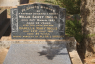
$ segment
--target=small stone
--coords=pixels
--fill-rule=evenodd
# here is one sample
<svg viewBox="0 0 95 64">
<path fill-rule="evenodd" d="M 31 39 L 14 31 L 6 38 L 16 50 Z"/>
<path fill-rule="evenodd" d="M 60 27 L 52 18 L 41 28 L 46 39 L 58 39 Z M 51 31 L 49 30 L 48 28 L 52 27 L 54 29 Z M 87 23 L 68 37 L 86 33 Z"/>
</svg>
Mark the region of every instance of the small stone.
<svg viewBox="0 0 95 64">
<path fill-rule="evenodd" d="M 89 63 L 85 63 L 83 64 L 87 64 Z"/>
<path fill-rule="evenodd" d="M 92 59 L 91 62 L 94 63 L 95 63 L 95 59 Z"/>
</svg>

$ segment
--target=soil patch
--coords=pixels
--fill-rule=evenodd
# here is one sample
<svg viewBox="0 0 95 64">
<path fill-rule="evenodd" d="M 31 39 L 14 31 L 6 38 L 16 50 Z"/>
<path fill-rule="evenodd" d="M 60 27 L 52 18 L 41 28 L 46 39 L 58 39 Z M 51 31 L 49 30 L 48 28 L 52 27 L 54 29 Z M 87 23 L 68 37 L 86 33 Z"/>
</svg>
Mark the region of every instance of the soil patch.
<svg viewBox="0 0 95 64">
<path fill-rule="evenodd" d="M 8 51 L 8 49 L 4 48 L 0 48 L 0 64 L 4 64 L 3 63 Z"/>
</svg>

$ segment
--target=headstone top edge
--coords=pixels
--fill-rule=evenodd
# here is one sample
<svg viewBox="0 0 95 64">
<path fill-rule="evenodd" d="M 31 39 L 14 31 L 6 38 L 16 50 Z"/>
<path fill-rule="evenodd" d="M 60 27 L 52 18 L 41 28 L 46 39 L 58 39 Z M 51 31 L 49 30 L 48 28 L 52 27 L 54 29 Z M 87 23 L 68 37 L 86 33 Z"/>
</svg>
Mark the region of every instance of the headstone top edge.
<svg viewBox="0 0 95 64">
<path fill-rule="evenodd" d="M 40 4 L 47 5 L 48 7 L 48 5 L 60 7 L 59 8 L 61 7 L 58 5 L 51 4 L 47 3 L 41 3 L 35 2 L 35 3 L 23 4 L 17 6 L 13 6 L 12 8 L 16 8 L 20 6 L 28 5 L 35 4 Z M 64 7 L 64 9 L 65 9 L 65 8 Z"/>
</svg>

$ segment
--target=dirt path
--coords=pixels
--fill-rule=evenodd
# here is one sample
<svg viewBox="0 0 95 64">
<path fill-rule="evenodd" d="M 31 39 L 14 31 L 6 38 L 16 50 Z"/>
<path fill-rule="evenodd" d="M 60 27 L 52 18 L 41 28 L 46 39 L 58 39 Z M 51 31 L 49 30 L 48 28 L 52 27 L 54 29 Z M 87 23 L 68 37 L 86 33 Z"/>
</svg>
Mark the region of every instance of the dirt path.
<svg viewBox="0 0 95 64">
<path fill-rule="evenodd" d="M 85 63 L 88 64 L 95 64 L 95 54 L 94 54 L 90 57 L 86 57 L 84 60 Z"/>
</svg>

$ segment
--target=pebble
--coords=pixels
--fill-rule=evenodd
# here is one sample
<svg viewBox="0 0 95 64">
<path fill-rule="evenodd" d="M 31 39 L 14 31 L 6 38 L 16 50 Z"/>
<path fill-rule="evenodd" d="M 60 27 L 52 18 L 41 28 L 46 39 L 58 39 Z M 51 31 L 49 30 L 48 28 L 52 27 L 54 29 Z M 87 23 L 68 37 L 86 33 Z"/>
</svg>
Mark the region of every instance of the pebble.
<svg viewBox="0 0 95 64">
<path fill-rule="evenodd" d="M 94 63 L 95 63 L 95 59 L 92 59 L 91 62 Z"/>
</svg>

